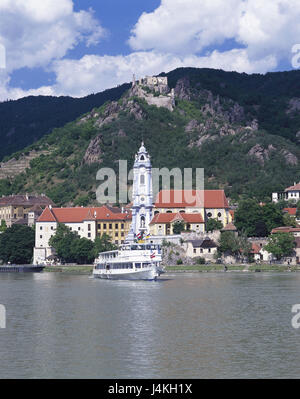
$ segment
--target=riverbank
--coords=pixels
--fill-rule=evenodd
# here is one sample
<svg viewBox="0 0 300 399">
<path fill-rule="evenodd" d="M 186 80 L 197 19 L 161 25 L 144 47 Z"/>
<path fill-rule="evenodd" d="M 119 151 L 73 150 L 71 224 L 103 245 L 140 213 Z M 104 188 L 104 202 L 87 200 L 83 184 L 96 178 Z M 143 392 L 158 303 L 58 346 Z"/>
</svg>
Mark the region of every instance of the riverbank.
<svg viewBox="0 0 300 399">
<path fill-rule="evenodd" d="M 259 264 L 246 264 L 241 265 L 227 265 L 227 271 L 236 272 L 296 272 L 300 271 L 300 265 L 296 266 L 281 265 Z M 184 265 L 176 266 L 168 266 L 165 268 L 166 272 L 176 272 L 180 273 L 189 272 L 224 272 L 224 265 L 216 264 L 209 265 L 202 265 L 182 266 Z"/>
<path fill-rule="evenodd" d="M 93 265 L 76 265 L 72 266 L 48 266 L 44 268 L 44 272 L 56 272 L 60 273 L 79 274 L 91 274 L 93 269 Z"/>
<path fill-rule="evenodd" d="M 300 272 L 300 266 L 275 265 L 265 264 L 259 264 L 261 265 L 253 264 L 247 265 L 227 265 L 227 271 L 230 272 Z M 224 272 L 224 265 L 216 264 L 212 264 L 210 265 L 198 265 L 186 266 L 182 265 L 178 266 L 166 266 L 165 270 L 166 272 L 175 273 L 196 272 L 194 273 L 203 272 Z M 93 265 L 75 265 L 71 266 L 48 266 L 44 268 L 44 272 L 53 272 L 73 274 L 83 274 L 90 275 L 93 269 Z"/>
</svg>

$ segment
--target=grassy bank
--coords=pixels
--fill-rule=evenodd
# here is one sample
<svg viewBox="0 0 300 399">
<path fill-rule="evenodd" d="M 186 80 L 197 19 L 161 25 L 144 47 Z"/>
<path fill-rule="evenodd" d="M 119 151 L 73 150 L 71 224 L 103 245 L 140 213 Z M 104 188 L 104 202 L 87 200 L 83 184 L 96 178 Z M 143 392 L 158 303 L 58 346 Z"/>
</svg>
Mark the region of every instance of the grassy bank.
<svg viewBox="0 0 300 399">
<path fill-rule="evenodd" d="M 83 274 L 91 274 L 93 269 L 93 266 L 91 265 L 75 265 L 73 266 L 51 266 L 45 267 L 44 272 L 57 272 L 64 273 Z"/>
<path fill-rule="evenodd" d="M 254 272 L 287 272 L 291 271 L 293 272 L 300 271 L 300 266 L 291 266 L 290 268 L 286 265 L 275 265 L 263 264 L 259 265 L 254 264 L 250 265 L 227 265 L 227 271 L 234 271 L 241 272 L 245 271 Z M 224 265 L 216 264 L 214 265 L 198 265 L 186 266 L 182 265 L 178 266 L 168 266 L 165 268 L 166 272 L 224 272 Z"/>
<path fill-rule="evenodd" d="M 250 265 L 227 265 L 227 270 L 235 272 L 246 272 L 244 271 L 253 272 L 288 272 L 290 271 L 295 272 L 300 271 L 300 266 L 291 266 L 290 268 L 286 265 L 275 265 L 263 264 L 259 265 L 254 264 Z M 175 266 L 166 266 L 165 271 L 168 272 L 176 272 L 180 273 L 189 272 L 224 272 L 224 265 L 216 264 L 210 265 L 191 265 L 183 266 L 185 265 Z M 92 265 L 75 265 L 73 266 L 51 266 L 45 267 L 44 272 L 53 272 L 79 274 L 85 274 L 89 275 L 92 273 L 93 267 Z"/>
</svg>

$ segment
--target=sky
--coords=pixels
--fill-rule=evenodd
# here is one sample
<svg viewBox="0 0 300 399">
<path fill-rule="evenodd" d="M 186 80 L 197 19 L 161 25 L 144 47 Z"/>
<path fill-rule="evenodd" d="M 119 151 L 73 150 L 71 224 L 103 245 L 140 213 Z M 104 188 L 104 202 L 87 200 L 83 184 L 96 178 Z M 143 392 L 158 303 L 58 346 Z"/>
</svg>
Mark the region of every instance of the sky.
<svg viewBox="0 0 300 399">
<path fill-rule="evenodd" d="M 300 38 L 300 0 L 109 0 L 0 0 L 0 101 L 20 98 L 30 95 L 44 95 L 80 97 L 114 87 L 125 82 L 130 82 L 134 73 L 137 78 L 169 71 L 179 67 L 206 67 L 253 74 L 296 69 L 300 63 L 295 61 L 295 55 L 300 60 Z"/>
</svg>

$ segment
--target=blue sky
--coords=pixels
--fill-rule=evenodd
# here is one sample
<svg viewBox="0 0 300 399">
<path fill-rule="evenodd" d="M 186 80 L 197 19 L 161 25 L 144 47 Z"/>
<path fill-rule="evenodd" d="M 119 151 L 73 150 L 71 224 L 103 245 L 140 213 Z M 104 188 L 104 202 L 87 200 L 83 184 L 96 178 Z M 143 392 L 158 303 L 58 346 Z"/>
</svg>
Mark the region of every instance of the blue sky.
<svg viewBox="0 0 300 399">
<path fill-rule="evenodd" d="M 6 48 L 6 68 L 0 68 L 0 100 L 19 98 L 30 94 L 83 96 L 93 92 L 97 92 L 130 81 L 134 72 L 138 77 L 166 72 L 180 66 L 206 67 L 250 73 L 265 73 L 269 71 L 292 70 L 292 47 L 300 41 L 300 0 L 216 0 L 45 0 L 0 0 L 0 43 Z"/>
</svg>

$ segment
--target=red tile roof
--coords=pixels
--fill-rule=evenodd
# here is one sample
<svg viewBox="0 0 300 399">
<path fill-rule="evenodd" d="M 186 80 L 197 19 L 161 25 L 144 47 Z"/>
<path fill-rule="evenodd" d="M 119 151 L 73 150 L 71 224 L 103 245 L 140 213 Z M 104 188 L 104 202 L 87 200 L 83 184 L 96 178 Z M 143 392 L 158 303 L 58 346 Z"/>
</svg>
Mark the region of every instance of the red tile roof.
<svg viewBox="0 0 300 399">
<path fill-rule="evenodd" d="M 112 209 L 111 207 L 103 206 L 101 207 L 90 207 L 86 208 L 82 207 L 66 208 L 46 208 L 40 217 L 39 216 L 38 222 L 51 222 L 56 221 L 60 223 L 80 223 L 86 220 L 93 220 L 97 221 L 102 220 L 109 220 L 113 221 L 122 220 L 131 220 L 131 213 L 126 213 L 116 212 L 116 208 Z"/>
<path fill-rule="evenodd" d="M 151 224 L 159 223 L 163 224 L 166 223 L 172 223 L 178 220 L 185 221 L 183 222 L 190 223 L 194 223 L 192 224 L 199 223 L 204 223 L 202 216 L 200 213 L 187 214 L 183 213 L 160 213 L 155 215 L 150 223 Z"/>
<path fill-rule="evenodd" d="M 300 181 L 299 183 L 294 185 L 295 186 L 291 186 L 285 189 L 285 192 L 290 191 L 300 191 Z"/>
<path fill-rule="evenodd" d="M 161 190 L 157 195 L 155 203 L 155 208 L 174 208 L 197 207 L 204 207 L 209 209 L 218 208 L 216 209 L 224 208 L 228 208 L 229 206 L 224 190 Z"/>
<path fill-rule="evenodd" d="M 0 200 L 0 206 L 24 206 L 31 207 L 36 205 L 45 207 L 50 205 L 54 206 L 55 205 L 52 200 L 45 195 L 9 195 L 11 196 L 1 197 Z"/>
<path fill-rule="evenodd" d="M 259 247 L 261 246 L 255 243 L 252 243 L 252 248 L 251 252 L 255 254 L 259 254 L 261 249 L 263 248 L 261 247 Z"/>
<path fill-rule="evenodd" d="M 292 216 L 296 216 L 297 208 L 284 208 L 283 211 L 288 213 L 288 214 Z"/>
<path fill-rule="evenodd" d="M 286 226 L 282 227 L 274 228 L 271 232 L 272 234 L 280 232 L 285 232 L 289 233 L 289 232 L 293 233 L 296 232 L 300 232 L 300 227 L 296 227 L 296 228 L 288 226 Z"/>
<path fill-rule="evenodd" d="M 236 226 L 232 223 L 228 223 L 222 230 L 223 231 L 237 231 L 237 230 Z"/>
<path fill-rule="evenodd" d="M 235 211 L 233 210 L 229 210 L 229 212 L 232 218 L 233 221 L 234 219 Z"/>
</svg>

